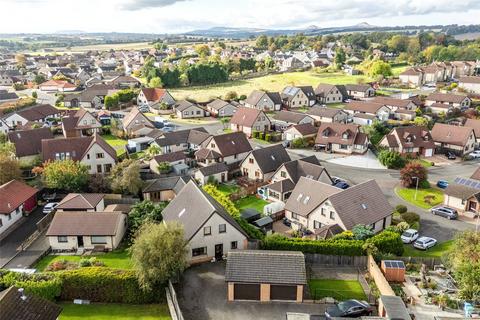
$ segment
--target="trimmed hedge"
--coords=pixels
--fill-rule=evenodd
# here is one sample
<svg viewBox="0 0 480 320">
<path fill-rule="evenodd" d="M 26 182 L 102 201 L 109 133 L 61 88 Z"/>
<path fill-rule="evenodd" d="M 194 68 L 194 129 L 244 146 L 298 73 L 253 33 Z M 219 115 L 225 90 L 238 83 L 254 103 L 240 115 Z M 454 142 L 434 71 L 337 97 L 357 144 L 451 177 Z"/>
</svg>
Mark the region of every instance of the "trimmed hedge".
<svg viewBox="0 0 480 320">
<path fill-rule="evenodd" d="M 5 289 L 13 285 L 19 288 L 23 288 L 26 294 L 33 294 L 48 300 L 53 301 L 61 295 L 62 283 L 60 279 L 54 275 L 46 274 L 32 274 L 32 275 L 13 272 L 6 270 L 0 270 L 0 291 Z"/>
<path fill-rule="evenodd" d="M 399 233 L 391 231 L 383 231 L 370 238 L 366 240 L 366 243 L 371 243 L 375 245 L 379 252 L 387 254 L 394 254 L 398 256 L 402 255 L 404 251 L 404 247 Z"/>
<path fill-rule="evenodd" d="M 87 299 L 93 302 L 115 303 L 140 304 L 156 303 L 164 300 L 164 290 L 160 288 L 156 291 L 146 292 L 141 289 L 133 270 L 123 270 L 100 267 L 87 267 L 69 271 L 56 272 L 63 283 L 63 287 L 60 296 L 61 300 Z"/>
</svg>

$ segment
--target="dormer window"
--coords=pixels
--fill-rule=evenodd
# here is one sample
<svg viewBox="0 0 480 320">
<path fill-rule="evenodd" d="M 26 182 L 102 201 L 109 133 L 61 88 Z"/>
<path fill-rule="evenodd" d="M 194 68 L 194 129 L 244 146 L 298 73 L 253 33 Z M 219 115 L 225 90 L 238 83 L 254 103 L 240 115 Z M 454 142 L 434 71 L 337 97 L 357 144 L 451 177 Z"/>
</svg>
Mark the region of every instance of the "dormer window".
<svg viewBox="0 0 480 320">
<path fill-rule="evenodd" d="M 344 132 L 342 135 L 343 140 L 344 139 L 348 139 L 349 137 L 349 136 L 348 132 Z"/>
<path fill-rule="evenodd" d="M 330 130 L 326 129 L 322 132 L 322 136 L 324 137 L 328 137 L 329 135 L 329 131 Z"/>
</svg>

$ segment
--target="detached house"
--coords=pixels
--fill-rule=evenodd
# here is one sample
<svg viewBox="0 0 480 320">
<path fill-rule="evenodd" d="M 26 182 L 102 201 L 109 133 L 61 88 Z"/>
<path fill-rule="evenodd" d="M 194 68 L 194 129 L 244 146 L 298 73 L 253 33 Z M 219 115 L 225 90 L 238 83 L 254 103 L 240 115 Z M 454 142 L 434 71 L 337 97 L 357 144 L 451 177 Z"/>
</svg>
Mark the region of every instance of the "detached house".
<svg viewBox="0 0 480 320">
<path fill-rule="evenodd" d="M 192 118 L 200 118 L 205 116 L 205 110 L 198 106 L 198 105 L 188 101 L 184 100 L 177 102 L 174 106 L 174 110 L 177 117 L 181 119 Z"/>
<path fill-rule="evenodd" d="M 215 163 L 208 166 L 203 167 L 199 167 L 194 173 L 194 177 L 197 182 L 201 185 L 207 184 L 211 180 L 221 183 L 228 181 L 228 177 L 229 167 L 225 163 L 221 162 L 219 163 Z"/>
<path fill-rule="evenodd" d="M 142 88 L 137 98 L 137 105 L 142 106 L 148 106 L 152 111 L 160 110 L 161 105 L 164 104 L 168 106 L 172 106 L 175 104 L 175 100 L 167 90 L 162 88 Z"/>
<path fill-rule="evenodd" d="M 256 90 L 249 95 L 245 101 L 245 107 L 257 109 L 264 111 L 280 111 L 282 104 L 282 98 L 278 92 L 267 92 Z"/>
<path fill-rule="evenodd" d="M 195 128 L 171 132 L 167 132 L 160 136 L 155 139 L 152 143 L 157 146 L 161 148 L 161 153 L 164 154 L 180 151 L 187 151 L 198 150 L 200 146 L 205 140 L 211 136 L 203 127 L 198 127 L 200 128 Z"/>
<path fill-rule="evenodd" d="M 201 144 L 201 148 L 195 153 L 195 157 L 199 165 L 203 166 L 207 166 L 216 162 L 223 162 L 228 165 L 232 165 L 232 167 L 237 167 L 239 163 L 243 160 L 252 149 L 244 133 L 240 132 L 234 132 L 215 136 L 212 136 L 207 139 Z"/>
<path fill-rule="evenodd" d="M 232 131 L 237 132 L 242 132 L 251 138 L 253 131 L 265 132 L 269 130 L 271 126 L 271 122 L 265 112 L 259 109 L 255 109 L 244 107 L 239 107 L 233 116 L 230 121 L 230 127 Z"/>
<path fill-rule="evenodd" d="M 337 103 L 341 103 L 344 99 L 343 93 L 342 92 L 337 86 L 329 84 L 321 84 L 323 83 L 319 84 L 315 90 L 315 92 L 318 102 L 324 104 Z"/>
<path fill-rule="evenodd" d="M 293 108 L 308 107 L 313 106 L 316 102 L 316 96 L 312 86 L 297 86 L 299 87 L 292 86 L 288 86 L 282 91 L 280 95 L 282 99 L 284 105 L 288 108 Z"/>
<path fill-rule="evenodd" d="M 466 96 L 462 95 L 451 94 L 441 93 L 436 92 L 428 95 L 425 100 L 425 106 L 429 107 L 435 104 L 443 104 L 448 105 L 454 108 L 462 109 L 469 108 L 471 104 L 471 99 Z"/>
<path fill-rule="evenodd" d="M 248 242 L 248 236 L 240 226 L 224 208 L 214 199 L 192 181 L 189 181 L 186 185 L 168 205 L 163 211 L 163 221 L 167 223 L 175 221 L 183 225 L 185 238 L 188 242 L 187 260 L 192 264 L 211 261 L 212 259 L 221 260 L 229 251 L 246 249 Z"/>
<path fill-rule="evenodd" d="M 343 123 L 347 122 L 349 115 L 348 113 L 341 109 L 316 106 L 309 109 L 306 113 L 307 114 L 314 118 L 316 122 L 327 123 L 337 122 L 338 123 Z"/>
<path fill-rule="evenodd" d="M 308 124 L 315 125 L 315 119 L 307 114 L 299 112 L 295 112 L 283 110 L 274 115 L 273 120 L 276 131 L 283 131 L 287 128 L 292 125 L 304 124 Z"/>
<path fill-rule="evenodd" d="M 408 126 L 410 127 L 400 127 L 392 129 L 380 142 L 379 146 L 387 148 L 391 151 L 395 151 L 398 152 L 404 156 L 415 156 L 432 157 L 435 149 L 435 144 L 431 135 L 428 129 L 424 127 Z"/>
<path fill-rule="evenodd" d="M 371 85 L 365 84 L 348 84 L 344 86 L 344 87 L 348 97 L 352 98 L 353 99 L 360 99 L 367 98 L 375 96 L 375 90 Z"/>
<path fill-rule="evenodd" d="M 173 177 L 168 177 L 151 180 L 147 181 L 146 185 L 142 191 L 145 200 L 149 200 L 155 202 L 167 201 L 171 201 L 182 189 L 190 179 L 189 177 L 181 176 L 171 176 Z"/>
<path fill-rule="evenodd" d="M 422 68 L 414 67 L 415 68 L 410 68 L 406 70 L 399 75 L 400 81 L 404 84 L 408 85 L 412 87 L 419 87 L 425 82 L 424 79 L 425 74 Z"/>
<path fill-rule="evenodd" d="M 69 193 L 66 197 L 61 200 L 56 208 L 57 212 L 70 211 L 74 211 L 97 212 L 101 212 L 105 210 L 104 194 L 96 193 Z"/>
<path fill-rule="evenodd" d="M 102 137 L 96 134 L 94 136 L 84 137 L 42 140 L 42 161 L 50 161 L 70 159 L 75 161 L 79 161 L 83 164 L 86 165 L 90 174 L 103 173 L 108 173 L 115 164 L 117 160 L 116 152 Z"/>
<path fill-rule="evenodd" d="M 294 125 L 288 128 L 284 131 L 282 136 L 283 140 L 290 141 L 292 141 L 298 138 L 314 138 L 317 133 L 318 128 L 309 123 L 304 123 L 306 124 L 302 124 Z"/>
<path fill-rule="evenodd" d="M 464 76 L 459 79 L 459 87 L 469 92 L 480 94 L 480 76 Z"/>
<path fill-rule="evenodd" d="M 480 143 L 480 120 L 476 119 L 467 119 L 464 125 L 466 127 L 468 127 L 473 128 L 476 138 L 476 144 L 479 145 Z"/>
<path fill-rule="evenodd" d="M 41 141 L 44 139 L 53 139 L 54 137 L 51 130 L 48 128 L 39 128 L 37 129 L 14 131 L 8 132 L 7 136 L 9 141 L 15 145 L 15 154 L 18 159 L 22 161 L 34 161 L 41 153 Z"/>
<path fill-rule="evenodd" d="M 472 187 L 472 185 L 476 185 L 476 183 L 472 183 L 468 186 L 464 184 L 451 183 L 445 190 L 444 205 L 454 208 L 460 211 L 461 213 L 468 212 L 478 213 L 480 209 L 480 189 Z"/>
<path fill-rule="evenodd" d="M 79 110 L 73 113 L 70 113 L 70 115 L 62 118 L 62 128 L 63 134 L 65 138 L 74 137 L 90 136 L 100 132 L 102 125 L 92 114 L 83 108 L 80 108 Z"/>
<path fill-rule="evenodd" d="M 357 225 L 364 225 L 371 226 L 376 234 L 391 225 L 391 218 L 394 210 L 384 195 L 376 182 L 372 180 L 356 185 L 344 190 L 309 178 L 301 177 L 295 188 L 286 203 L 285 208 L 285 216 L 292 221 L 292 227 L 296 229 L 311 230 L 314 234 L 326 225 L 338 225 L 344 230 L 350 230 Z"/>
<path fill-rule="evenodd" d="M 333 152 L 350 154 L 355 153 L 362 154 L 367 152 L 369 143 L 368 136 L 364 133 L 360 132 L 360 126 L 353 124 L 326 123 L 322 123 L 318 129 L 318 132 L 315 141 L 315 148 L 318 150 L 323 150 L 327 152 Z"/>
<path fill-rule="evenodd" d="M 348 113 L 354 117 L 359 115 L 356 114 L 363 114 L 371 116 L 381 121 L 387 121 L 390 117 L 391 111 L 385 104 L 368 101 L 353 101 L 348 103 L 344 109 Z M 357 123 L 363 125 L 368 125 L 372 123 Z"/>
<path fill-rule="evenodd" d="M 460 156 L 465 155 L 473 151 L 476 144 L 476 137 L 473 128 L 469 127 L 464 127 L 444 124 L 440 123 L 436 123 L 432 129 L 431 134 L 436 146 L 436 152 L 440 153 L 444 153 L 448 151 L 452 152 Z"/>
<path fill-rule="evenodd" d="M 240 165 L 241 170 L 243 175 L 247 177 L 251 180 L 264 181 L 268 180 L 273 174 L 283 163 L 291 161 L 290 157 L 281 143 L 276 145 L 270 146 L 253 150 L 247 155 Z"/>
<path fill-rule="evenodd" d="M 218 117 L 230 117 L 234 115 L 237 110 L 238 106 L 238 103 L 233 103 L 229 102 L 219 99 L 215 99 L 215 100 L 207 104 L 206 108 L 209 113 L 213 116 Z"/>
<path fill-rule="evenodd" d="M 49 92 L 68 92 L 75 91 L 77 87 L 74 85 L 66 81 L 62 80 L 49 80 L 39 85 L 39 89 L 42 91 Z"/>
<path fill-rule="evenodd" d="M 98 84 L 87 88 L 79 94 L 69 94 L 64 97 L 64 103 L 65 107 L 75 107 L 94 108 L 99 109 L 103 108 L 104 104 L 104 100 L 106 96 L 118 91 L 113 88 L 115 87 L 102 84 Z"/>
<path fill-rule="evenodd" d="M 123 130 L 129 135 L 147 135 L 150 131 L 154 129 L 154 126 L 150 120 L 141 112 L 140 112 L 138 108 L 134 108 L 123 118 L 122 122 Z"/>
<path fill-rule="evenodd" d="M 37 105 L 19 111 L 9 115 L 4 118 L 4 120 L 10 127 L 21 126 L 25 126 L 29 122 L 38 122 L 43 123 L 47 121 L 47 119 L 60 118 L 60 111 L 54 107 L 47 104 Z"/>
</svg>

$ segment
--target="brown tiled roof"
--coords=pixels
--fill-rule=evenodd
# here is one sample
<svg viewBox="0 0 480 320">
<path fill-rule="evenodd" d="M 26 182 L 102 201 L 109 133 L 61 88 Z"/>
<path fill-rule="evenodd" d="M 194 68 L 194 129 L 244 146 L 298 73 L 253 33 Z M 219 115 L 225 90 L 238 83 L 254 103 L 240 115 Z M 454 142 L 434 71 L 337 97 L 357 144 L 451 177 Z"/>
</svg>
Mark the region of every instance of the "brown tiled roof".
<svg viewBox="0 0 480 320">
<path fill-rule="evenodd" d="M 321 240 L 323 240 L 331 238 L 331 237 L 344 231 L 338 224 L 330 224 L 332 225 L 327 225 L 323 226 L 320 228 L 315 230 L 314 234 L 315 234 L 317 240 L 323 239 Z"/>
<path fill-rule="evenodd" d="M 404 147 L 421 147 L 429 149 L 434 149 L 435 145 L 429 131 L 426 127 L 416 126 L 410 126 L 406 127 L 399 127 L 395 128 L 386 136 L 389 143 L 392 137 L 396 143 L 392 145 L 389 144 L 390 147 L 398 146 L 398 143 Z M 398 137 L 398 142 L 393 133 L 396 132 Z M 407 142 L 408 138 L 410 138 L 410 142 Z"/>
<path fill-rule="evenodd" d="M 476 137 L 480 137 L 480 120 L 476 119 L 467 119 L 464 125 L 466 127 L 468 127 L 473 128 L 473 129 L 475 133 Z"/>
<path fill-rule="evenodd" d="M 376 114 L 378 110 L 384 106 L 386 104 L 367 101 L 353 101 L 345 105 L 345 110 L 349 110 L 368 113 L 372 114 Z"/>
<path fill-rule="evenodd" d="M 76 86 L 66 81 L 62 80 L 49 80 L 39 85 L 39 87 L 48 86 L 55 86 L 59 88 L 75 88 Z"/>
<path fill-rule="evenodd" d="M 285 149 L 282 144 L 279 144 L 257 149 L 251 151 L 250 155 L 254 157 L 256 162 L 260 169 L 264 174 L 276 171 L 283 163 L 291 161 L 290 157 Z M 247 159 L 243 160 L 247 162 Z"/>
<path fill-rule="evenodd" d="M 318 131 L 315 142 L 317 144 L 335 143 L 342 144 L 350 145 L 354 144 L 357 135 L 358 135 L 360 127 L 359 125 L 351 124 L 329 123 L 322 123 L 318 129 Z M 345 140 L 343 137 L 343 133 L 348 133 L 348 136 Z M 323 136 L 325 132 L 326 136 Z"/>
<path fill-rule="evenodd" d="M 468 97 L 465 97 L 467 96 L 448 93 L 449 94 L 443 93 L 435 92 L 428 95 L 425 100 L 428 101 L 444 102 L 451 103 L 460 103 Z"/>
<path fill-rule="evenodd" d="M 176 151 L 178 152 L 173 152 L 165 154 L 157 155 L 153 158 L 157 163 L 166 162 L 173 162 L 186 159 L 186 156 L 184 152 L 182 151 Z"/>
<path fill-rule="evenodd" d="M 400 108 L 405 108 L 414 101 L 407 99 L 398 99 L 389 97 L 385 97 L 377 96 L 371 101 L 378 103 L 389 106 L 392 106 Z"/>
<path fill-rule="evenodd" d="M 400 75 L 404 75 L 413 76 L 419 75 L 423 73 L 423 70 L 420 68 L 409 68 L 400 74 Z"/>
<path fill-rule="evenodd" d="M 281 104 L 282 100 L 280 94 L 277 92 L 266 92 L 258 90 L 254 90 L 248 97 L 245 102 L 251 105 L 257 105 L 262 97 L 266 94 L 274 103 L 275 104 Z"/>
<path fill-rule="evenodd" d="M 336 90 L 336 89 L 335 85 L 327 84 L 320 83 L 316 88 L 315 90 L 315 94 L 318 95 L 324 95 L 332 90 Z"/>
<path fill-rule="evenodd" d="M 469 127 L 465 127 L 436 123 L 432 129 L 431 133 L 432 137 L 435 142 L 446 143 L 461 146 L 465 146 L 473 129 Z"/>
<path fill-rule="evenodd" d="M 113 236 L 117 234 L 117 228 L 121 219 L 124 217 L 124 214 L 119 212 L 95 212 L 95 213 L 83 211 L 78 212 L 72 211 L 67 212 L 57 212 L 54 217 L 46 234 L 48 236 Z"/>
<path fill-rule="evenodd" d="M 122 121 L 123 125 L 124 128 L 128 127 L 135 118 L 140 114 L 141 116 L 145 121 L 145 125 L 153 127 L 153 125 L 149 119 L 144 115 L 140 112 L 138 108 L 134 107 L 123 119 Z"/>
<path fill-rule="evenodd" d="M 57 320 L 62 310 L 61 307 L 32 293 L 24 293 L 24 299 L 22 295 L 14 285 L 0 292 L 0 311 L 1 309 L 0 319 L 5 320 Z"/>
<path fill-rule="evenodd" d="M 448 185 L 448 186 L 445 190 L 445 194 L 450 196 L 464 200 L 465 200 L 471 197 L 480 193 L 480 190 L 463 185 L 453 183 Z"/>
<path fill-rule="evenodd" d="M 48 128 L 39 128 L 37 129 L 28 130 L 9 132 L 8 135 L 8 140 L 14 144 L 17 157 L 21 157 L 33 155 L 39 155 L 41 152 L 41 143 L 42 139 L 53 139 L 54 137 L 50 129 Z"/>
<path fill-rule="evenodd" d="M 480 168 L 479 166 L 471 176 L 470 178 L 472 179 L 479 180 L 480 180 Z"/>
<path fill-rule="evenodd" d="M 222 156 L 225 157 L 233 155 L 251 151 L 252 148 L 246 136 L 243 132 L 231 132 L 233 133 L 228 133 L 215 136 L 212 137 L 216 144 L 218 149 L 219 149 Z"/>
<path fill-rule="evenodd" d="M 459 78 L 459 83 L 469 83 L 480 84 L 480 76 L 463 76 Z"/>
<path fill-rule="evenodd" d="M 167 92 L 166 89 L 160 88 L 142 88 L 141 90 L 145 96 L 148 102 L 149 101 L 157 101 L 162 99 L 162 98 L 165 94 Z"/>
<path fill-rule="evenodd" d="M 289 111 L 282 110 L 274 115 L 274 119 L 280 121 L 286 122 L 289 123 L 293 123 L 297 124 L 301 121 L 306 118 L 311 118 L 310 116 L 304 113 Z"/>
<path fill-rule="evenodd" d="M 12 180 L 0 186 L 0 214 L 7 214 L 13 211 L 26 201 L 36 194 L 39 191 L 35 188 L 31 187 L 24 183 L 20 181 L 16 180 Z"/>
<path fill-rule="evenodd" d="M 83 194 L 75 193 L 70 193 L 58 204 L 57 209 L 73 210 L 81 210 L 94 209 L 102 199 L 104 199 L 105 194 L 93 193 L 81 193 Z"/>
<path fill-rule="evenodd" d="M 339 113 L 343 112 L 342 111 L 341 109 L 334 108 L 322 107 L 316 106 L 318 107 L 313 107 L 309 109 L 306 113 L 310 115 L 321 117 L 333 118 L 333 117 Z"/>
<path fill-rule="evenodd" d="M 17 114 L 30 121 L 35 121 L 40 120 L 59 113 L 59 110 L 52 106 L 47 104 L 42 104 L 44 105 L 37 105 L 27 109 L 23 109 L 23 110 L 17 112 Z"/>
<path fill-rule="evenodd" d="M 257 119 L 260 115 L 262 111 L 258 109 L 243 107 L 239 107 L 235 113 L 232 117 L 230 121 L 230 123 L 242 126 L 248 127 L 252 127 Z M 265 117 L 267 117 L 266 114 Z"/>
<path fill-rule="evenodd" d="M 290 128 L 292 128 L 296 129 L 299 133 L 305 136 L 308 135 L 312 135 L 317 133 L 317 127 L 309 123 L 304 123 L 306 124 L 300 124 L 294 125 Z"/>
<path fill-rule="evenodd" d="M 221 158 L 221 154 L 213 150 L 205 148 L 201 148 L 195 152 L 195 156 L 197 160 L 213 159 L 217 159 Z"/>
<path fill-rule="evenodd" d="M 215 110 L 219 110 L 224 107 L 230 105 L 230 103 L 226 101 L 220 99 L 216 99 L 211 102 L 207 104 L 208 107 L 213 109 Z"/>
</svg>

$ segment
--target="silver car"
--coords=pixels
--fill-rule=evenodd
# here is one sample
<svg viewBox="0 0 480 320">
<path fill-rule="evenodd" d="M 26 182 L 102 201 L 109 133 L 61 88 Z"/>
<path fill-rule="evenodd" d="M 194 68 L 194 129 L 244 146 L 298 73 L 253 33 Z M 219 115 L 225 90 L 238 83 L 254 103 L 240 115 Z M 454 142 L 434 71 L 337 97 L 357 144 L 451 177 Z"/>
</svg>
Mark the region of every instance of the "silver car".
<svg viewBox="0 0 480 320">
<path fill-rule="evenodd" d="M 446 206 L 439 206 L 431 209 L 431 213 L 434 215 L 438 215 L 450 219 L 448 220 L 457 219 L 458 217 L 458 215 L 457 210 L 454 209 Z"/>
<path fill-rule="evenodd" d="M 436 239 L 429 237 L 420 237 L 414 242 L 413 246 L 418 249 L 422 250 L 426 250 L 436 245 L 437 241 Z"/>
</svg>

